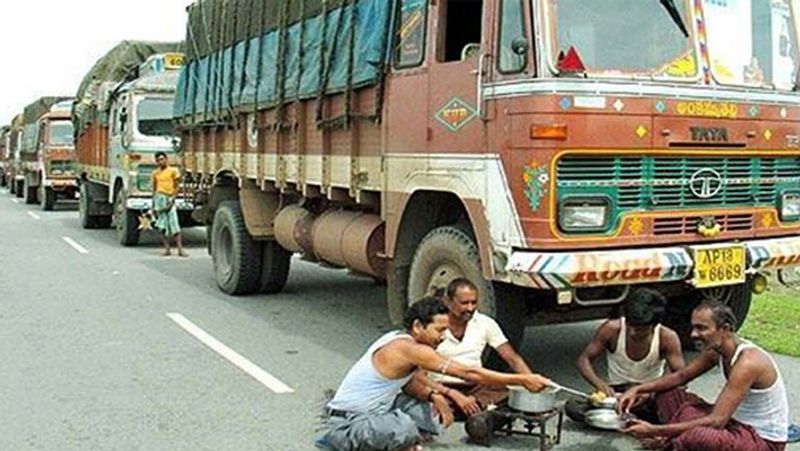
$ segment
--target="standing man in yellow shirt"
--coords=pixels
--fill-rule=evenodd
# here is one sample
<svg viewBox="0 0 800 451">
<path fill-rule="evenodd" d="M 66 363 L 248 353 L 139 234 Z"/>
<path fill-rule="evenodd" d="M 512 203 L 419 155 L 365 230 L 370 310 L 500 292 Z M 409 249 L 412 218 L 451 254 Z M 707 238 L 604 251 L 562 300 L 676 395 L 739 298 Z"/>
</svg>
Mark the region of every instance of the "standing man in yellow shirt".
<svg viewBox="0 0 800 451">
<path fill-rule="evenodd" d="M 178 193 L 178 186 L 181 176 L 179 169 L 169 166 L 168 157 L 164 152 L 157 152 L 156 157 L 158 168 L 152 173 L 153 195 L 153 209 L 156 215 L 155 227 L 163 232 L 162 241 L 164 247 L 163 256 L 171 255 L 170 240 L 174 236 L 178 251 L 178 255 L 182 257 L 189 257 L 183 249 L 178 216 L 175 204 L 175 198 Z"/>
</svg>

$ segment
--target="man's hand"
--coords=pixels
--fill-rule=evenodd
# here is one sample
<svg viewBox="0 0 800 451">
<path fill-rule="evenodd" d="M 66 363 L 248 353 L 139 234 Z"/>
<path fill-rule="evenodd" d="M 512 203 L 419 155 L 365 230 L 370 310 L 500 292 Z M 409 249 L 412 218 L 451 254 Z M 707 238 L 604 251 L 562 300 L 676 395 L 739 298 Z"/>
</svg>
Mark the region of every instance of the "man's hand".
<svg viewBox="0 0 800 451">
<path fill-rule="evenodd" d="M 447 391 L 447 395 L 458 407 L 458 408 L 468 416 L 471 416 L 478 413 L 482 410 L 474 396 L 467 396 L 455 389 L 450 389 Z"/>
<path fill-rule="evenodd" d="M 519 375 L 524 378 L 521 383 L 524 387 L 530 391 L 534 392 L 538 392 L 551 385 L 552 381 L 545 377 L 538 374 L 528 374 L 524 375 Z"/>
<path fill-rule="evenodd" d="M 637 401 L 641 394 L 638 391 L 638 387 L 634 386 L 625 391 L 618 399 L 617 408 L 617 413 L 629 413 L 631 409 L 637 405 Z"/>
<path fill-rule="evenodd" d="M 439 418 L 440 422 L 444 428 L 448 428 L 454 421 L 454 414 L 445 397 L 439 393 L 436 393 L 431 396 L 431 402 L 433 409 Z"/>
<path fill-rule="evenodd" d="M 604 381 L 596 386 L 596 389 L 609 397 L 612 397 L 616 395 L 616 393 L 614 389 Z"/>
<path fill-rule="evenodd" d="M 657 435 L 656 427 L 649 423 L 641 420 L 630 420 L 624 427 L 623 432 L 634 436 L 639 439 L 648 438 L 653 437 Z"/>
</svg>

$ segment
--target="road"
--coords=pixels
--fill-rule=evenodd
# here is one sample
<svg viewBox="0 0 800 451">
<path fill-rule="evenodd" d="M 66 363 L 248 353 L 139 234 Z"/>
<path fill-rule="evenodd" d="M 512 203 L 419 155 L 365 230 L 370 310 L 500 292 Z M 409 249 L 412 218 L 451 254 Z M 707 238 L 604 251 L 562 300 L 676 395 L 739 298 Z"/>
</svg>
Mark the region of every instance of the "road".
<svg viewBox="0 0 800 451">
<path fill-rule="evenodd" d="M 157 241 L 150 235 L 139 248 L 120 248 L 112 230 L 81 230 L 74 205 L 47 212 L 15 202 L 5 191 L 0 191 L 0 388 L 0 450 L 312 450 L 326 390 L 335 389 L 347 369 L 374 339 L 391 327 L 386 318 L 383 289 L 370 280 L 349 277 L 342 271 L 324 269 L 295 258 L 286 291 L 278 295 L 237 298 L 224 296 L 215 287 L 202 229 L 186 230 L 190 259 L 159 257 Z M 572 362 L 593 331 L 594 323 L 529 329 L 521 352 L 536 369 L 565 384 L 586 388 L 573 369 Z M 557 449 L 635 450 L 635 441 L 615 433 L 590 432 L 566 421 L 562 443 Z M 463 428 L 457 424 L 428 449 L 453 450 L 480 449 L 463 443 Z M 493 450 L 532 449 L 536 440 L 526 437 L 497 438 Z M 720 376 L 714 373 L 693 384 L 692 388 L 712 398 L 720 386 Z M 800 360 L 776 356 L 787 382 L 800 378 Z M 800 423 L 800 394 L 790 389 L 793 422 Z"/>
</svg>

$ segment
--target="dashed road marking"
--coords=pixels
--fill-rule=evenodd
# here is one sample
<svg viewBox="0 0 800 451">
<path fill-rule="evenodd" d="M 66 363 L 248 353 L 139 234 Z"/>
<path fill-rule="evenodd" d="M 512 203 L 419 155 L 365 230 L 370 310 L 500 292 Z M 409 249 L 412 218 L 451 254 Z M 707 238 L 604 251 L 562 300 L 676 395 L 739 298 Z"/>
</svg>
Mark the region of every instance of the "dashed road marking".
<svg viewBox="0 0 800 451">
<path fill-rule="evenodd" d="M 294 390 L 267 372 L 233 350 L 197 326 L 182 315 L 177 313 L 168 313 L 167 316 L 184 330 L 221 356 L 268 388 L 270 390 L 277 394 L 286 394 L 293 393 Z"/>
<path fill-rule="evenodd" d="M 18 204 L 19 202 L 20 201 L 16 198 L 11 198 L 11 200 L 10 198 L 11 202 L 16 203 Z"/>
<path fill-rule="evenodd" d="M 69 245 L 73 248 L 78 252 L 85 255 L 85 254 L 89 254 L 89 251 L 85 248 L 76 242 L 72 239 L 68 237 L 63 237 L 62 239 Z"/>
<path fill-rule="evenodd" d="M 32 217 L 32 218 L 36 220 L 40 220 L 42 218 L 35 213 L 31 211 L 28 211 L 27 214 Z"/>
</svg>

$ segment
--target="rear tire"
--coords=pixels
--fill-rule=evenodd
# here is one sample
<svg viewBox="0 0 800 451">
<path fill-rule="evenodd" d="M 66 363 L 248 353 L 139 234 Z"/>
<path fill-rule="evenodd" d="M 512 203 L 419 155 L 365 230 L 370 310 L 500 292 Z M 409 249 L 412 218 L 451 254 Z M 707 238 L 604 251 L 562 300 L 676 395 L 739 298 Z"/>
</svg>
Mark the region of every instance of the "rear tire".
<svg viewBox="0 0 800 451">
<path fill-rule="evenodd" d="M 47 211 L 52 211 L 56 202 L 56 194 L 52 188 L 42 186 L 39 191 L 39 197 L 40 203 L 42 210 Z"/>
<path fill-rule="evenodd" d="M 451 280 L 463 277 L 473 282 L 478 288 L 479 310 L 483 313 L 494 317 L 500 325 L 509 342 L 517 350 L 524 339 L 525 321 L 525 300 L 524 293 L 518 293 L 514 287 L 504 284 L 495 284 L 484 279 L 481 267 L 479 249 L 471 233 L 463 227 L 453 226 L 445 226 L 434 229 L 424 237 L 417 249 L 411 263 L 408 286 L 408 301 L 409 305 L 426 296 L 445 290 Z"/>
<path fill-rule="evenodd" d="M 79 210 L 79 218 L 82 229 L 105 229 L 110 227 L 112 218 L 111 216 L 99 215 L 92 215 L 89 213 L 91 204 L 93 200 L 89 194 L 89 190 L 86 184 L 87 182 L 80 183 Z"/>
<path fill-rule="evenodd" d="M 742 326 L 748 314 L 752 300 L 752 292 L 750 288 L 750 280 L 742 284 L 715 288 L 695 290 L 687 295 L 682 299 L 670 299 L 667 306 L 664 324 L 674 330 L 678 334 L 684 349 L 693 349 L 693 344 L 691 338 L 691 314 L 698 305 L 704 302 L 718 302 L 730 306 L 737 319 L 736 331 Z"/>
<path fill-rule="evenodd" d="M 266 294 L 272 294 L 280 292 L 284 287 L 288 278 L 290 267 L 292 253 L 283 248 L 277 241 L 273 240 L 262 242 L 261 277 L 260 292 Z"/>
<path fill-rule="evenodd" d="M 126 247 L 132 247 L 138 245 L 140 237 L 140 231 L 138 228 L 138 211 L 126 208 L 126 203 L 127 195 L 124 189 L 120 189 L 115 197 L 114 214 L 114 223 L 116 228 L 118 240 L 120 244 Z"/>
<path fill-rule="evenodd" d="M 218 287 L 228 295 L 247 295 L 257 293 L 261 287 L 261 246 L 251 238 L 246 228 L 240 206 L 238 201 L 225 201 L 220 204 L 215 214 L 212 229 L 212 258 L 215 277 Z"/>
<path fill-rule="evenodd" d="M 14 193 L 17 198 L 23 198 L 24 185 L 24 181 L 20 180 L 16 180 L 12 183 L 14 183 L 15 187 Z"/>
</svg>

